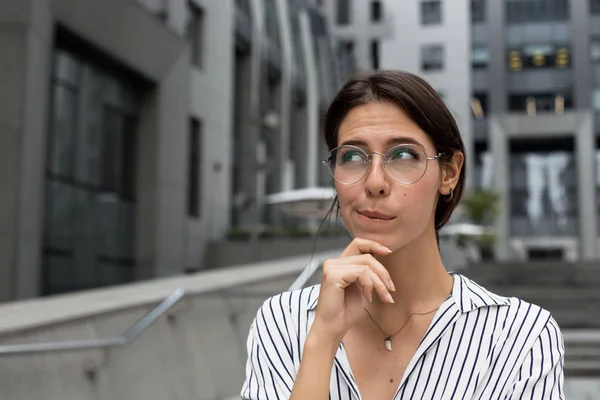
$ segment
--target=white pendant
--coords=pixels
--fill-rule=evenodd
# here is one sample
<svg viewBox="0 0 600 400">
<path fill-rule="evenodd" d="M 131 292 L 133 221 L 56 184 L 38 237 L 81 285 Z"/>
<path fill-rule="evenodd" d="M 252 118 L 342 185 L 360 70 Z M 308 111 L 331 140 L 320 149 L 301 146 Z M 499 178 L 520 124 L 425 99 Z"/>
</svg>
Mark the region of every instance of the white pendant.
<svg viewBox="0 0 600 400">
<path fill-rule="evenodd" d="M 392 342 L 391 338 L 387 338 L 386 340 L 385 338 L 385 346 L 387 350 L 391 352 L 392 350 Z"/>
</svg>

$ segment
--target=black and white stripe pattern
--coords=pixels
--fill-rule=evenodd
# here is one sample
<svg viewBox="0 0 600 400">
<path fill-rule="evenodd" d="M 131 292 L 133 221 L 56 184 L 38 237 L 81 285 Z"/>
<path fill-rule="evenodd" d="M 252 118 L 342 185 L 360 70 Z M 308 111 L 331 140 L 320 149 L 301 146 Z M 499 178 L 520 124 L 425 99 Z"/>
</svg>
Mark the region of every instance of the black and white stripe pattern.
<svg viewBox="0 0 600 400">
<path fill-rule="evenodd" d="M 548 311 L 518 299 L 501 297 L 490 292 L 463 276 L 455 274 L 453 293 L 437 312 L 425 336 L 405 372 L 394 399 L 538 399 L 551 400 L 564 399 L 563 388 L 564 344 L 560 329 Z M 241 394 L 244 400 L 289 399 L 301 360 L 303 344 L 314 319 L 319 291 L 319 285 L 281 294 L 267 300 L 259 310 L 250 330 L 248 341 L 248 359 L 246 367 L 246 377 Z M 342 342 L 337 352 L 330 380 L 330 400 L 361 400 Z"/>
</svg>

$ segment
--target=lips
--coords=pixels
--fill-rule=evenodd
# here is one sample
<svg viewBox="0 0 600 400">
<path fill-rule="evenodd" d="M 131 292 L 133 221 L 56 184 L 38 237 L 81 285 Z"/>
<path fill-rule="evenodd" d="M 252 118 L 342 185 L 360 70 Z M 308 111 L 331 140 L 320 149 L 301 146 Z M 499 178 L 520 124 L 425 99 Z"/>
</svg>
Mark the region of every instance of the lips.
<svg viewBox="0 0 600 400">
<path fill-rule="evenodd" d="M 368 218 L 375 220 L 391 220 L 395 218 L 395 217 L 381 213 L 376 211 L 364 210 L 359 210 L 358 213 Z"/>
</svg>

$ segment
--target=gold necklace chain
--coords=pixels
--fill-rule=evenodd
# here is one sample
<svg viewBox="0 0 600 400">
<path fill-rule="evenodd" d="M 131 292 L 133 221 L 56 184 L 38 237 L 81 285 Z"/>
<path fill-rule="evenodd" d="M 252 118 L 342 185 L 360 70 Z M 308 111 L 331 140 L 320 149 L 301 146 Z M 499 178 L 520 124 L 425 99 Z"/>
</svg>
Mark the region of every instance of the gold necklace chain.
<svg viewBox="0 0 600 400">
<path fill-rule="evenodd" d="M 389 335 L 383 330 L 365 307 L 363 307 L 367 314 L 380 331 L 384 334 L 385 338 L 385 346 L 388 351 L 392 350 L 391 346 L 392 338 L 401 331 L 407 324 L 413 316 L 417 315 L 421 316 L 430 314 L 438 310 L 439 306 L 434 309 L 430 311 L 424 313 L 420 313 L 416 312 L 411 314 L 407 319 L 405 323 L 393 334 Z"/>
</svg>

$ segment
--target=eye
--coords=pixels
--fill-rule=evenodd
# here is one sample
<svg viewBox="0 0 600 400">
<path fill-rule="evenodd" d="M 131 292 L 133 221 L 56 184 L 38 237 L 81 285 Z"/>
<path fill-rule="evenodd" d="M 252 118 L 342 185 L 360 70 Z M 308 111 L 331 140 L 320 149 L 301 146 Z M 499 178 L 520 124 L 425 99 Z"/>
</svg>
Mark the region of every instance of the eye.
<svg viewBox="0 0 600 400">
<path fill-rule="evenodd" d="M 338 163 L 344 164 L 354 162 L 364 162 L 365 159 L 363 154 L 358 150 L 352 149 L 341 149 L 339 154 L 337 158 L 338 158 Z"/>
<path fill-rule="evenodd" d="M 399 147 L 394 149 L 393 150 L 389 158 L 391 160 L 407 160 L 405 161 L 411 160 L 418 159 L 418 156 L 414 150 L 406 147 Z"/>
</svg>

